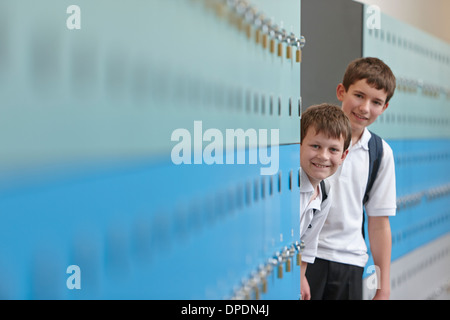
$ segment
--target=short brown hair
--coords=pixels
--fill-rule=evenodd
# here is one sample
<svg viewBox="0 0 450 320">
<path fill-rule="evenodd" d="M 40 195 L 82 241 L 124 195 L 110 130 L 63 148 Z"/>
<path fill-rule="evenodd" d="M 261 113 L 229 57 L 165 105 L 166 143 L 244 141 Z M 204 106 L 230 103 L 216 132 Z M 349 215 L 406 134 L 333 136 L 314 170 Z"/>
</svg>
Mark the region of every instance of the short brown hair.
<svg viewBox="0 0 450 320">
<path fill-rule="evenodd" d="M 342 83 L 347 92 L 351 85 L 360 80 L 365 79 L 369 85 L 373 86 L 378 90 L 383 90 L 388 94 L 385 103 L 388 103 L 394 94 L 396 86 L 396 79 L 391 69 L 380 59 L 371 57 L 361 58 L 352 61 L 347 68 Z"/>
<path fill-rule="evenodd" d="M 323 132 L 328 135 L 328 137 L 337 139 L 344 138 L 344 151 L 348 149 L 351 141 L 351 125 L 349 119 L 341 109 L 341 108 L 335 105 L 324 103 L 325 104 L 315 105 L 310 107 L 302 113 L 301 122 L 301 142 L 302 142 L 307 133 L 308 130 L 312 125 L 317 133 Z"/>
</svg>

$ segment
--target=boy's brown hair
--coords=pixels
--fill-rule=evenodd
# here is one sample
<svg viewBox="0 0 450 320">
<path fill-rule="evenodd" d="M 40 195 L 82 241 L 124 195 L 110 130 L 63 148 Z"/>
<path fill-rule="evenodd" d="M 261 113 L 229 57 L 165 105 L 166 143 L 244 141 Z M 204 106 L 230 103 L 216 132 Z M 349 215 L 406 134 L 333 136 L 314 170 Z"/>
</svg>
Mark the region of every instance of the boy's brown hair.
<svg viewBox="0 0 450 320">
<path fill-rule="evenodd" d="M 325 104 L 315 105 L 310 107 L 302 113 L 301 122 L 301 143 L 306 135 L 308 130 L 311 126 L 315 128 L 316 134 L 323 132 L 331 138 L 341 139 L 341 135 L 344 139 L 344 147 L 343 151 L 347 150 L 351 141 L 351 125 L 349 119 L 341 109 L 341 108 L 335 105 L 324 103 Z"/>
<path fill-rule="evenodd" d="M 385 103 L 388 103 L 394 94 L 396 86 L 396 79 L 390 68 L 380 59 L 371 57 L 366 58 L 360 58 L 353 61 L 347 67 L 342 83 L 346 91 L 348 91 L 349 87 L 356 82 L 363 79 L 366 79 L 368 84 L 374 87 L 378 90 L 383 90 L 388 94 Z"/>
</svg>

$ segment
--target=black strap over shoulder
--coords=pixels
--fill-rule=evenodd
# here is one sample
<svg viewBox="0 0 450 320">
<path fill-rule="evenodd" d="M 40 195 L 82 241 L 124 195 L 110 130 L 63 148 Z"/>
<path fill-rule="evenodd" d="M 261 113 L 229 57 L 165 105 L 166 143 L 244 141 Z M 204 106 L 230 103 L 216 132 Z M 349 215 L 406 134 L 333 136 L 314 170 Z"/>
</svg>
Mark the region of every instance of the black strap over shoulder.
<svg viewBox="0 0 450 320">
<path fill-rule="evenodd" d="M 370 131 L 371 137 L 368 143 L 369 153 L 369 171 L 368 180 L 365 193 L 363 200 L 363 205 L 365 205 L 369 199 L 369 195 L 377 176 L 378 172 L 381 162 L 383 154 L 383 148 L 382 139 L 377 135 Z M 365 220 L 365 215 L 363 210 L 363 219 L 362 232 L 364 238 L 365 236 L 364 226 Z"/>
<path fill-rule="evenodd" d="M 364 197 L 363 204 L 364 204 L 368 201 L 370 192 L 371 189 L 377 176 L 383 154 L 383 150 L 382 139 L 377 135 L 371 132 L 371 137 L 368 144 L 369 150 L 369 173 L 368 180 Z"/>
<path fill-rule="evenodd" d="M 326 188 L 324 180 L 323 179 L 320 183 L 321 190 L 322 194 L 322 202 L 323 202 L 327 199 L 328 195 L 327 196 Z"/>
</svg>

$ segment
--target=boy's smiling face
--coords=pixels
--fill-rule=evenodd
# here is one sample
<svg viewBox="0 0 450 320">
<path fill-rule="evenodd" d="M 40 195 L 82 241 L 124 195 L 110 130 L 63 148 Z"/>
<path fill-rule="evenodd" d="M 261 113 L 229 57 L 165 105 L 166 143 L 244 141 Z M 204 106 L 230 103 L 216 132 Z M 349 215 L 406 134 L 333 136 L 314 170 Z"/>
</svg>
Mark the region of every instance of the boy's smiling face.
<svg viewBox="0 0 450 320">
<path fill-rule="evenodd" d="M 354 144 L 360 138 L 365 128 L 371 124 L 385 111 L 388 106 L 385 102 L 387 98 L 387 93 L 383 90 L 379 90 L 368 84 L 366 79 L 363 79 L 356 82 L 349 87 L 348 91 L 346 91 L 343 85 L 339 84 L 337 88 L 337 97 L 342 103 L 342 109 L 349 119 L 351 123 L 352 131 L 352 139 Z"/>
<path fill-rule="evenodd" d="M 304 170 L 313 185 L 320 183 L 320 181 L 334 174 L 345 158 L 349 150 L 343 150 L 344 146 L 344 139 L 342 136 L 338 139 L 329 137 L 324 132 L 316 133 L 315 127 L 311 126 L 308 130 L 301 144 L 300 159 L 302 170 Z"/>
</svg>

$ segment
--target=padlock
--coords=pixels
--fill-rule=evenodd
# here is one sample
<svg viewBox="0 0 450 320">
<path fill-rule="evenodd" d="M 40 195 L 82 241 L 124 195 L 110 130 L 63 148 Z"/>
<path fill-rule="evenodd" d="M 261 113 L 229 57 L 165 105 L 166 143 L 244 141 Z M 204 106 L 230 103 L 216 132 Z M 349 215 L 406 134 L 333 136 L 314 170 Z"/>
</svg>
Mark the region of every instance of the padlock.
<svg viewBox="0 0 450 320">
<path fill-rule="evenodd" d="M 256 44 L 259 44 L 260 42 L 261 35 L 261 31 L 258 29 L 256 29 L 255 34 L 255 40 Z"/>
<path fill-rule="evenodd" d="M 251 38 L 252 29 L 250 24 L 246 24 L 245 29 L 246 35 L 248 39 L 252 39 Z"/>
<path fill-rule="evenodd" d="M 282 263 L 279 263 L 278 266 L 277 278 L 280 279 L 284 278 L 283 277 L 283 272 Z"/>
<path fill-rule="evenodd" d="M 297 259 L 297 265 L 299 266 L 301 265 L 302 257 L 302 251 L 304 250 L 305 246 L 303 241 L 299 242 L 301 243 L 296 242 L 295 245 L 296 250 L 297 252 L 297 256 L 296 261 Z"/>
<path fill-rule="evenodd" d="M 275 53 L 275 44 L 277 33 L 278 27 L 277 25 L 273 25 L 269 30 L 269 35 L 270 39 L 269 50 L 271 54 Z"/>
<path fill-rule="evenodd" d="M 270 39 L 270 43 L 269 48 L 270 53 L 272 53 L 272 55 L 275 51 L 275 39 Z"/>
<path fill-rule="evenodd" d="M 271 27 L 271 21 L 268 19 L 264 19 L 262 22 L 261 28 L 262 34 L 262 45 L 263 49 L 267 49 L 268 45 L 268 40 Z"/>
<path fill-rule="evenodd" d="M 267 293 L 267 282 L 266 278 L 262 278 L 261 281 L 262 289 L 262 293 L 265 293 L 263 294 Z"/>
<path fill-rule="evenodd" d="M 289 258 L 287 258 L 286 263 L 286 272 L 291 272 L 291 259 Z"/>
<path fill-rule="evenodd" d="M 285 268 L 286 272 L 291 272 L 291 253 L 290 248 L 286 247 L 285 248 L 283 252 L 283 260 L 285 263 Z"/>
<path fill-rule="evenodd" d="M 284 40 L 285 41 L 287 45 L 286 52 L 286 58 L 289 60 L 293 59 L 292 58 L 292 49 L 291 47 L 294 43 L 296 39 L 294 34 L 292 33 L 291 32 L 290 36 L 286 36 Z"/>
<path fill-rule="evenodd" d="M 288 43 L 286 50 L 286 58 L 290 60 L 292 57 L 292 49 L 290 45 Z"/>
<path fill-rule="evenodd" d="M 301 63 L 302 61 L 302 52 L 300 48 L 298 47 L 296 51 L 296 61 L 297 63 Z"/>
<path fill-rule="evenodd" d="M 271 261 L 273 266 L 277 268 L 277 278 L 279 279 L 283 278 L 283 262 L 282 253 L 278 252 L 277 252 L 274 257 Z"/>
<path fill-rule="evenodd" d="M 296 53 L 296 61 L 297 63 L 301 63 L 302 61 L 302 49 L 304 46 L 306 41 L 305 40 L 304 36 L 301 36 L 300 39 L 297 39 L 296 44 L 297 48 Z"/>
<path fill-rule="evenodd" d="M 217 16 L 217 17 L 222 18 L 225 16 L 226 10 L 226 5 L 223 3 L 215 3 L 213 6 L 213 8 Z"/>
<path fill-rule="evenodd" d="M 258 285 L 255 285 L 253 288 L 254 298 L 255 300 L 259 300 L 260 298 L 260 294 Z"/>
<path fill-rule="evenodd" d="M 288 41 L 287 39 L 286 30 L 284 29 L 280 30 L 282 31 L 277 31 L 276 34 L 277 34 L 278 46 L 278 52 L 277 52 L 279 57 L 282 57 L 283 55 L 283 42 L 287 42 Z"/>
<path fill-rule="evenodd" d="M 264 33 L 262 37 L 262 46 L 265 50 L 267 48 L 268 36 L 268 35 Z"/>
</svg>

